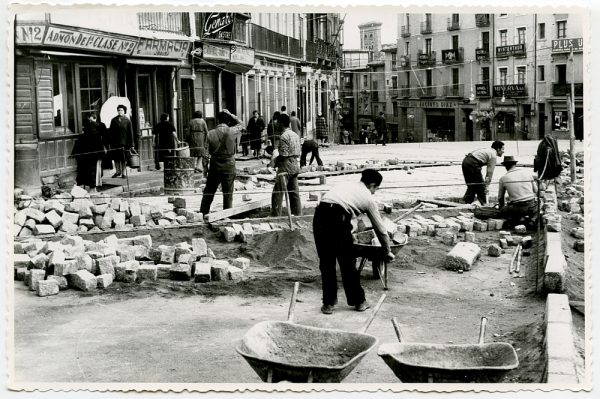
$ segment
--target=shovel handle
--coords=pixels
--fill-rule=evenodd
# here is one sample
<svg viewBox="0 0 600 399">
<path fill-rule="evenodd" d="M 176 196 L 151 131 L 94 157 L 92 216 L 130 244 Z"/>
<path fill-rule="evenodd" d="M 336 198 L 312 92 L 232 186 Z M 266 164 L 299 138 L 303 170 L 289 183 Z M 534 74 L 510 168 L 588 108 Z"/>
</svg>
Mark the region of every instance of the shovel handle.
<svg viewBox="0 0 600 399">
<path fill-rule="evenodd" d="M 479 338 L 479 344 L 484 344 L 485 328 L 486 330 L 487 319 L 484 315 L 483 317 L 481 317 L 480 327 Z"/>
<path fill-rule="evenodd" d="M 288 317 L 287 321 L 290 323 L 293 323 L 294 311 L 296 302 L 296 298 L 298 293 L 299 287 L 300 282 L 295 282 L 294 285 L 292 296 L 290 302 L 288 313 Z"/>
<path fill-rule="evenodd" d="M 394 327 L 395 332 L 399 342 L 401 343 L 403 342 L 403 338 L 401 330 L 397 320 L 396 317 L 393 317 L 392 319 L 392 323 Z"/>
<path fill-rule="evenodd" d="M 423 204 L 421 201 L 419 204 L 418 204 L 414 207 L 410 209 L 406 212 L 395 219 L 392 221 L 395 223 L 410 215 L 411 214 L 424 205 Z"/>
<path fill-rule="evenodd" d="M 380 308 L 386 297 L 386 294 L 382 294 L 382 295 L 379 300 L 368 319 L 361 330 L 362 333 L 366 333 L 367 330 L 378 312 Z"/>
</svg>

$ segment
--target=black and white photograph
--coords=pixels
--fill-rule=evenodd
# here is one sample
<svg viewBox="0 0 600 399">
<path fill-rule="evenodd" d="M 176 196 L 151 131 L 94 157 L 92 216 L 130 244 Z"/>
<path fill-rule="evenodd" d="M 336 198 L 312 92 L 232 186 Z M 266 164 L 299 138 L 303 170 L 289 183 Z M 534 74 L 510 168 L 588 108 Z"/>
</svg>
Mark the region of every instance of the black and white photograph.
<svg viewBox="0 0 600 399">
<path fill-rule="evenodd" d="M 534 7 L 402 5 L 310 5 L 112 4 L 13 4 L 7 5 L 5 148 L 5 310 L 6 390 L 56 390 L 233 392 L 249 388 L 257 391 L 444 392 L 589 391 L 592 387 L 591 132 L 591 27 L 594 22 L 590 5 Z"/>
</svg>

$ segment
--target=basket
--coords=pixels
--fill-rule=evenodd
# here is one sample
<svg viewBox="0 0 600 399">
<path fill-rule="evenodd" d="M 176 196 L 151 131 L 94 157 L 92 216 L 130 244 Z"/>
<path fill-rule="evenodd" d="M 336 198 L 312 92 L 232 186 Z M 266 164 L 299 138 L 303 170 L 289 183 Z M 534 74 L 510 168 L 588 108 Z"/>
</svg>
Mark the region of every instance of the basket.
<svg viewBox="0 0 600 399">
<path fill-rule="evenodd" d="M 185 142 L 180 142 L 177 144 L 178 146 L 175 150 L 175 156 L 180 157 L 190 157 L 190 150 L 189 145 Z"/>
<path fill-rule="evenodd" d="M 131 148 L 127 153 L 127 165 L 131 168 L 139 168 L 140 166 L 140 157 L 135 148 Z"/>
</svg>

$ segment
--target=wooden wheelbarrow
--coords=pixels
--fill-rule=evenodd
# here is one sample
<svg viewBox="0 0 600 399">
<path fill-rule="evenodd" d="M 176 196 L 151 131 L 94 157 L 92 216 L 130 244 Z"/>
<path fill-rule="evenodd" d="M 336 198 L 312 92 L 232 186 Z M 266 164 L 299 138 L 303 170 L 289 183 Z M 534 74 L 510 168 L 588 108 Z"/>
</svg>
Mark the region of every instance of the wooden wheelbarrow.
<svg viewBox="0 0 600 399">
<path fill-rule="evenodd" d="M 505 343 L 484 343 L 485 327 L 487 319 L 482 317 L 478 344 L 441 344 L 419 343 L 404 343 L 399 327 L 395 318 L 391 319 L 400 343 L 386 343 L 379 346 L 378 353 L 401 381 L 407 383 L 437 382 L 438 383 L 499 382 L 507 372 L 518 367 L 519 363 L 517 355 L 512 345 Z"/>
<path fill-rule="evenodd" d="M 360 332 L 352 332 L 293 324 L 293 314 L 299 283 L 296 281 L 290 304 L 287 322 L 265 321 L 254 325 L 243 337 L 236 350 L 265 382 L 273 383 L 282 381 L 312 383 L 341 382 L 357 365 L 360 361 L 378 342 L 377 338 L 365 333 L 385 299 L 384 293 Z"/>
</svg>

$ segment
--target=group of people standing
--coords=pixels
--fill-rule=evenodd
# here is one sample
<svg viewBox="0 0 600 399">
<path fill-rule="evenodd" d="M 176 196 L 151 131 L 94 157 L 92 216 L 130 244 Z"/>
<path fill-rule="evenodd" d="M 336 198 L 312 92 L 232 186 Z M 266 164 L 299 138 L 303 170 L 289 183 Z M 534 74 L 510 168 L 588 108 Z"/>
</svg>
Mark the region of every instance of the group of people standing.
<svg viewBox="0 0 600 399">
<path fill-rule="evenodd" d="M 88 113 L 84 122 L 83 133 L 75 142 L 71 155 L 77 162 L 77 172 L 76 183 L 80 186 L 87 188 L 92 192 L 96 192 L 98 187 L 102 186 L 103 169 L 113 169 L 113 160 L 116 171 L 112 178 L 125 178 L 127 153 L 134 148 L 134 138 L 132 125 L 130 120 L 127 116 L 127 106 L 120 104 L 117 108 L 117 115 L 111 120 L 108 130 L 105 124 L 99 121 L 96 112 Z"/>
</svg>

